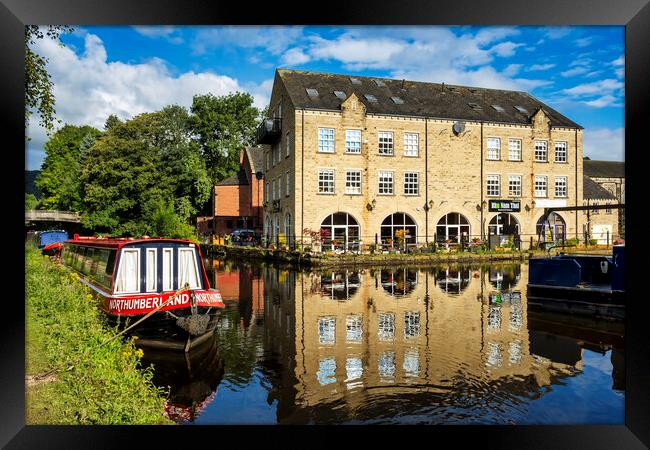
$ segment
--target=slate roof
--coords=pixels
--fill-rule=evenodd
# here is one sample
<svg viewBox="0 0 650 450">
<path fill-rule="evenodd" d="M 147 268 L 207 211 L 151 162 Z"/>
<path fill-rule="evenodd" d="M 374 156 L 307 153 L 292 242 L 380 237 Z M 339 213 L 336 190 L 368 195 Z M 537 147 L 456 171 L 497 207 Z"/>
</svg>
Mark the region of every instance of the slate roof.
<svg viewBox="0 0 650 450">
<path fill-rule="evenodd" d="M 249 185 L 246 175 L 245 171 L 242 169 L 240 169 L 239 172 L 221 181 L 216 184 L 218 186 Z"/>
<path fill-rule="evenodd" d="M 585 174 L 583 177 L 583 199 L 597 199 L 616 200 L 616 197 L 607 190 L 587 176 Z"/>
<path fill-rule="evenodd" d="M 259 147 L 247 147 L 245 150 L 251 165 L 251 172 L 254 174 L 259 171 L 263 171 L 263 156 L 264 158 L 263 148 Z"/>
<path fill-rule="evenodd" d="M 583 129 L 582 127 L 532 96 L 525 92 L 471 87 L 393 79 L 312 72 L 284 69 L 277 69 L 278 75 L 284 83 L 293 104 L 297 108 L 340 111 L 340 105 L 345 100 L 335 96 L 334 91 L 344 92 L 347 98 L 354 92 L 365 106 L 368 113 L 390 115 L 408 116 L 529 125 L 532 117 L 541 107 L 549 117 L 552 126 Z M 309 96 L 306 89 L 317 89 L 318 96 Z M 372 103 L 364 96 L 368 94 L 374 96 L 377 101 Z M 514 106 L 519 106 L 527 109 L 527 114 L 519 112 Z M 481 110 L 476 110 L 470 107 L 470 103 L 478 105 Z M 499 105 L 504 112 L 497 111 L 492 105 Z M 350 78 L 356 78 L 360 84 L 354 84 Z M 398 97 L 397 103 L 390 97 Z"/>
<path fill-rule="evenodd" d="M 618 161 L 605 161 L 584 159 L 583 162 L 583 169 L 584 175 L 594 178 L 625 178 L 625 163 Z"/>
</svg>

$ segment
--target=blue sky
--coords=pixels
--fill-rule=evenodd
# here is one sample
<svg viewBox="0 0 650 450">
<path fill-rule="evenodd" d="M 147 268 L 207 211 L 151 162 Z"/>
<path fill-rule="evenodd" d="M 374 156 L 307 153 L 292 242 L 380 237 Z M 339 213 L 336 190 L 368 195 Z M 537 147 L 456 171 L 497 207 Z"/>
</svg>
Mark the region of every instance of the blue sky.
<svg viewBox="0 0 650 450">
<path fill-rule="evenodd" d="M 265 107 L 270 95 L 275 67 L 362 75 L 526 91 L 559 111 L 584 127 L 584 157 L 624 161 L 624 28 L 608 26 L 561 27 L 391 26 L 344 27 L 340 26 L 227 26 L 154 26 L 76 27 L 73 34 L 63 36 L 64 48 L 48 40 L 39 41 L 33 48 L 49 60 L 48 68 L 55 86 L 57 116 L 63 123 L 88 124 L 101 129 L 109 113 L 125 119 L 147 111 L 157 111 L 169 103 L 190 107 L 193 95 L 210 93 L 224 95 L 238 90 L 252 93 L 257 107 Z M 43 145 L 48 138 L 33 119 L 27 131 L 32 140 L 27 143 L 26 169 L 39 169 L 44 157 Z"/>
</svg>

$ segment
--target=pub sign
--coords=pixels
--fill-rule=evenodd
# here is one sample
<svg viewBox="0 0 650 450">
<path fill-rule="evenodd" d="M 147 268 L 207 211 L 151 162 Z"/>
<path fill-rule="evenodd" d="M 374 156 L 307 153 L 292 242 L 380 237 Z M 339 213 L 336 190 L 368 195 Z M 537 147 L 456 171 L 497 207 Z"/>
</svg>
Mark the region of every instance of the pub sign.
<svg viewBox="0 0 650 450">
<path fill-rule="evenodd" d="M 489 200 L 489 212 L 520 212 L 520 200 Z"/>
</svg>

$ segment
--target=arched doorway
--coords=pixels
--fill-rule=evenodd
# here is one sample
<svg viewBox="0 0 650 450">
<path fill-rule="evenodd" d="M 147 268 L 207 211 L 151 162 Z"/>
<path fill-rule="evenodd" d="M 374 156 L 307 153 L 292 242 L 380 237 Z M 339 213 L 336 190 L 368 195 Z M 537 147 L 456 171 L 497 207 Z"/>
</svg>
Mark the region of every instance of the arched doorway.
<svg viewBox="0 0 650 450">
<path fill-rule="evenodd" d="M 436 241 L 441 242 L 450 241 L 454 243 L 461 243 L 461 237 L 465 240 L 469 240 L 470 234 L 470 225 L 468 219 L 460 213 L 452 212 L 442 217 L 439 221 L 436 228 Z"/>
<path fill-rule="evenodd" d="M 399 247 L 406 248 L 407 245 L 417 243 L 417 226 L 412 217 L 405 213 L 401 212 L 397 212 L 386 217 L 382 223 L 380 229 L 382 246 L 390 248 Z"/>
<path fill-rule="evenodd" d="M 360 228 L 356 219 L 350 214 L 343 212 L 337 212 L 326 217 L 321 224 L 320 230 L 321 236 L 321 251 L 333 250 L 341 250 L 346 251 L 351 250 L 355 251 L 359 249 Z"/>
<path fill-rule="evenodd" d="M 503 245 L 512 239 L 514 242 L 514 236 L 520 234 L 520 226 L 515 216 L 508 213 L 499 213 L 490 220 L 488 227 L 488 233 L 490 236 L 491 245 Z"/>
<path fill-rule="evenodd" d="M 563 218 L 555 212 L 551 212 L 548 216 L 546 221 L 544 221 L 544 216 L 540 217 L 537 223 L 536 230 L 539 242 L 560 242 L 566 239 L 566 224 Z"/>
</svg>

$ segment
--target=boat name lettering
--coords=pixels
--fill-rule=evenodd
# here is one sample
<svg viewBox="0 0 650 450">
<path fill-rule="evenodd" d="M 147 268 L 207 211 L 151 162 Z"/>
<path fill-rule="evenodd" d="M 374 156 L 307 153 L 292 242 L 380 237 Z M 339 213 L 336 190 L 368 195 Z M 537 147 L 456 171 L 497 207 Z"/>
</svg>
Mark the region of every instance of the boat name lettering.
<svg viewBox="0 0 650 450">
<path fill-rule="evenodd" d="M 130 299 L 111 299 L 109 303 L 109 309 L 118 311 L 127 310 L 150 309 L 159 307 L 164 301 L 162 296 L 157 296 L 153 297 Z M 185 293 L 178 296 L 174 299 L 168 302 L 166 306 L 171 306 L 185 304 L 189 303 L 189 295 Z"/>
</svg>

